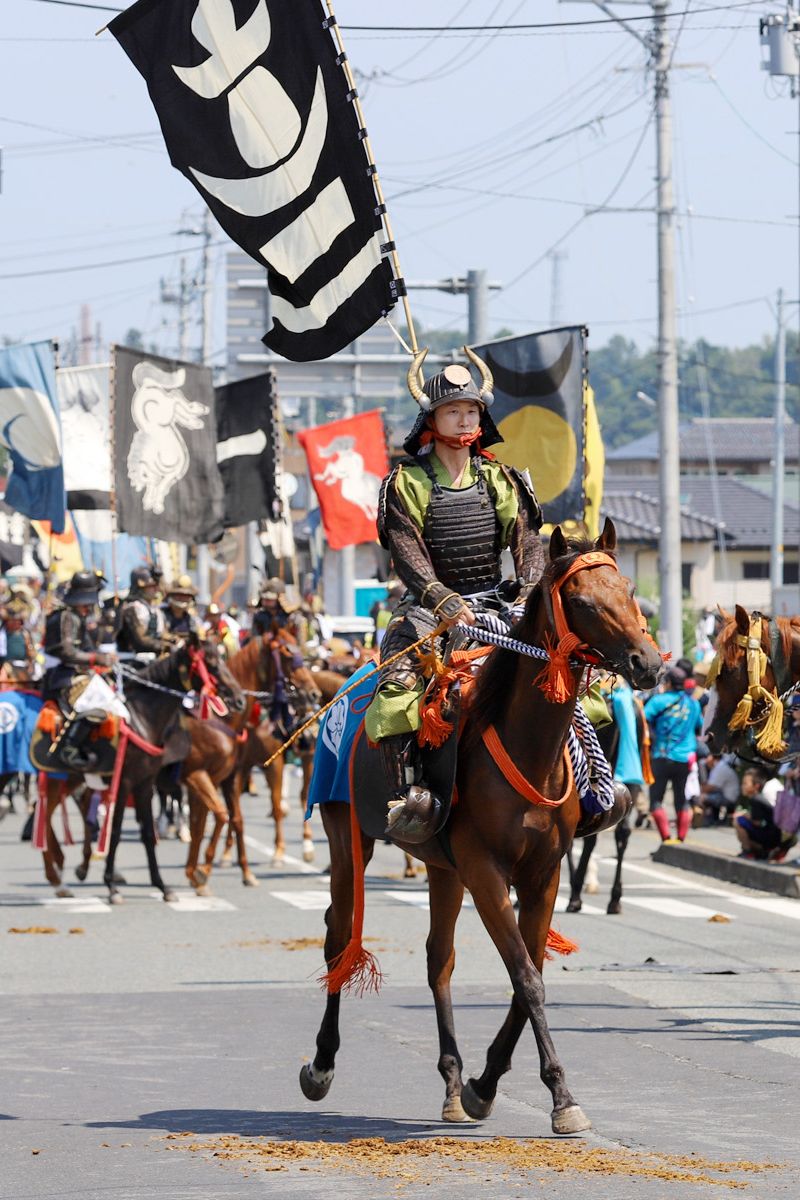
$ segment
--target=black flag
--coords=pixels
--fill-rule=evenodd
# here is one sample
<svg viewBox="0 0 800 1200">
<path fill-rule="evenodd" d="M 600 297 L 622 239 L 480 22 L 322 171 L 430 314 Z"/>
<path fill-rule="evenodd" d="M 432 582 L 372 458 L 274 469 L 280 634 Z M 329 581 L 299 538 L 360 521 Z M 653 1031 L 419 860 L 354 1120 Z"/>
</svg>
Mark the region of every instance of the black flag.
<svg viewBox="0 0 800 1200">
<path fill-rule="evenodd" d="M 390 264 L 380 248 L 388 242 L 373 184 L 374 165 L 369 163 L 345 73 L 319 0 L 140 0 L 108 26 L 145 79 L 160 122 L 171 161 L 197 187 L 225 232 L 267 270 L 273 323 L 263 341 L 286 358 L 303 361 L 328 357 L 360 335 L 393 306 L 396 296 Z"/>
<path fill-rule="evenodd" d="M 154 356 L 135 350 L 113 346 L 114 478 L 118 527 L 121 531 L 185 543 L 216 542 L 223 534 L 224 499 L 222 482 L 216 461 L 216 418 L 211 369 Z"/>
<path fill-rule="evenodd" d="M 521 469 L 529 468 L 538 499 L 543 507 L 545 524 L 584 519 L 586 365 L 585 342 L 586 330 L 580 326 L 513 337 L 474 347 L 493 373 L 495 402 L 490 412 L 505 441 L 492 449 L 500 460 Z"/>
<path fill-rule="evenodd" d="M 277 481 L 278 452 L 277 435 L 275 376 L 270 372 L 215 388 L 217 411 L 217 460 L 225 491 L 225 525 L 230 527 L 261 519 L 277 520 L 281 515 Z"/>
</svg>

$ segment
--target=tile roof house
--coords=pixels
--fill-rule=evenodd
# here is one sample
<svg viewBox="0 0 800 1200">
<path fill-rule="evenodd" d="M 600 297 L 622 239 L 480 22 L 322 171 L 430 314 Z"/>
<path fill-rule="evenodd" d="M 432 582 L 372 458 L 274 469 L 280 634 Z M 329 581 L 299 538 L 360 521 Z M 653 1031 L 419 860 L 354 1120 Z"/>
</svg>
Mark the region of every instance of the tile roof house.
<svg viewBox="0 0 800 1200">
<path fill-rule="evenodd" d="M 696 474 L 710 474 L 712 460 L 718 474 L 765 474 L 771 472 L 774 455 L 774 420 L 770 418 L 696 418 L 681 424 L 679 431 L 679 456 L 682 470 Z M 657 475 L 659 459 L 659 434 L 655 431 L 606 453 L 607 470 L 630 475 Z M 788 473 L 796 474 L 800 465 L 800 425 L 788 419 L 785 426 L 785 462 Z"/>
</svg>

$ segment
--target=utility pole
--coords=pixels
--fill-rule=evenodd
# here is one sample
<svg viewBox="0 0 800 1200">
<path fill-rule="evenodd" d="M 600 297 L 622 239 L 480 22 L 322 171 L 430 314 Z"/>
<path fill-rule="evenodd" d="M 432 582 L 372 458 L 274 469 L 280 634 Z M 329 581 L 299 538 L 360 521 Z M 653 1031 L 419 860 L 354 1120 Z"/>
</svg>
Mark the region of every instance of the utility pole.
<svg viewBox="0 0 800 1200">
<path fill-rule="evenodd" d="M 648 0 L 654 17 L 650 33 L 643 33 L 613 12 L 610 0 L 587 0 L 619 24 L 647 50 L 654 73 L 654 102 L 656 129 L 658 312 L 659 497 L 660 505 L 659 561 L 660 633 L 661 648 L 679 657 L 683 648 L 682 617 L 682 576 L 680 522 L 680 475 L 677 348 L 675 302 L 674 241 L 675 212 L 672 176 L 672 121 L 669 82 L 672 53 L 667 21 L 671 0 Z M 616 0 L 616 3 L 636 4 L 639 0 Z"/>
<path fill-rule="evenodd" d="M 560 325 L 562 319 L 562 288 L 561 273 L 563 261 L 568 257 L 567 251 L 554 248 L 547 253 L 551 265 L 550 325 L 555 328 Z"/>
<path fill-rule="evenodd" d="M 211 242 L 212 238 L 211 217 L 210 211 L 206 208 L 204 212 L 202 231 L 203 242 L 201 276 L 202 310 L 201 327 L 202 331 L 201 354 L 200 361 L 207 366 L 211 367 L 212 345 L 213 291 L 213 282 L 211 276 Z"/>
<path fill-rule="evenodd" d="M 454 295 L 466 293 L 468 306 L 468 344 L 473 345 L 481 345 L 489 339 L 489 292 L 493 290 L 502 290 L 502 283 L 489 281 L 487 269 L 470 269 L 465 276 L 455 276 L 450 279 L 407 281 L 407 289 L 426 290 L 435 290 Z"/>
<path fill-rule="evenodd" d="M 187 360 L 188 349 L 189 309 L 194 291 L 193 283 L 187 275 L 186 260 L 182 255 L 179 265 L 179 280 L 177 288 L 173 290 L 166 280 L 162 278 L 160 287 L 161 293 L 161 303 L 165 305 L 175 305 L 177 309 L 178 347 L 178 358 L 183 361 Z"/>
<path fill-rule="evenodd" d="M 777 295 L 777 320 L 775 364 L 774 449 L 772 497 L 772 522 L 773 532 L 770 557 L 771 610 L 774 616 L 778 614 L 779 589 L 784 585 L 784 484 L 785 462 L 785 405 L 786 383 L 786 333 L 784 310 L 783 290 L 779 289 Z"/>
<path fill-rule="evenodd" d="M 672 122 L 669 83 L 671 48 L 667 26 L 668 0 L 653 0 L 653 56 L 655 68 L 655 93 L 657 148 L 658 299 L 659 453 L 660 534 L 659 543 L 660 593 L 660 626 L 665 649 L 678 658 L 683 650 L 682 617 L 682 585 L 680 511 L 680 477 L 677 344 L 676 331 L 674 259 L 674 223 L 675 215 L 672 178 Z"/>
</svg>

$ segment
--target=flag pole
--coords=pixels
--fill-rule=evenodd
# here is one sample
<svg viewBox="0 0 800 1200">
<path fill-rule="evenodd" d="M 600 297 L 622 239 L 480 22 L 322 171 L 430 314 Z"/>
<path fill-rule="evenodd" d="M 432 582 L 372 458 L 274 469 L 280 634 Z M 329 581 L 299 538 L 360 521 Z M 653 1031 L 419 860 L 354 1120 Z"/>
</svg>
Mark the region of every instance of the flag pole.
<svg viewBox="0 0 800 1200">
<path fill-rule="evenodd" d="M 110 459 L 110 479 L 109 502 L 111 541 L 112 583 L 115 601 L 119 596 L 116 541 L 117 533 L 117 523 L 115 473 L 115 403 L 116 345 L 112 343 L 110 348 L 109 387 L 109 437 Z"/>
<path fill-rule="evenodd" d="M 391 248 L 389 252 L 395 274 L 395 278 L 402 286 L 401 296 L 413 355 L 418 354 L 418 344 L 408 296 L 403 279 L 399 258 L 381 182 L 366 125 L 365 115 L 360 101 L 355 79 L 344 46 L 339 26 L 333 7 L 332 0 L 323 0 L 329 16 L 324 26 L 332 31 L 339 53 L 336 60 L 342 68 L 349 86 L 360 129 L 360 136 L 371 172 L 372 180 L 387 237 L 387 243 Z"/>
</svg>

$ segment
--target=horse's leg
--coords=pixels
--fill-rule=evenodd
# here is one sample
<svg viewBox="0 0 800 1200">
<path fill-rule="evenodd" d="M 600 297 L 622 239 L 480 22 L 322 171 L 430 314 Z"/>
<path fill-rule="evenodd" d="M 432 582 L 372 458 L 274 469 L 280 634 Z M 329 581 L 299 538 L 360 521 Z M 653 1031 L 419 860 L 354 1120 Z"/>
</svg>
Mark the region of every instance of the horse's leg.
<svg viewBox="0 0 800 1200">
<path fill-rule="evenodd" d="M 92 791 L 88 786 L 83 788 L 80 797 L 73 796 L 82 818 L 84 831 L 82 849 L 82 860 L 75 870 L 76 877 L 82 882 L 87 878 L 92 849 L 92 826 L 89 822 L 89 813 L 92 800 Z"/>
<path fill-rule="evenodd" d="M 613 915 L 621 914 L 622 882 L 622 866 L 625 853 L 631 833 L 630 822 L 630 813 L 624 819 L 615 826 L 614 832 L 617 854 L 617 863 L 609 901 L 607 908 L 607 913 Z"/>
<path fill-rule="evenodd" d="M 148 780 L 134 788 L 134 796 L 137 818 L 140 825 L 140 837 L 144 846 L 152 885 L 160 891 L 165 901 L 176 900 L 175 892 L 166 886 L 161 875 L 156 856 L 156 836 L 153 815 L 153 805 L 152 801 L 153 791 L 152 782 Z"/>
<path fill-rule="evenodd" d="M 222 832 L 229 823 L 229 813 L 225 804 L 221 799 L 216 787 L 207 774 L 198 772 L 197 778 L 203 791 L 206 805 L 214 820 L 214 825 L 206 848 L 204 866 L 200 871 L 207 881 L 212 873 L 218 845 Z"/>
<path fill-rule="evenodd" d="M 229 837 L 232 829 L 236 839 L 239 864 L 242 874 L 242 881 L 244 885 L 254 887 L 259 886 L 259 881 L 249 868 L 244 833 L 244 823 L 241 802 L 241 777 L 239 771 L 234 771 L 222 785 L 223 794 L 229 817 Z"/>
<path fill-rule="evenodd" d="M 579 912 L 582 906 L 581 895 L 590 858 L 595 848 L 597 839 L 597 835 L 587 835 L 583 840 L 581 855 L 577 867 L 573 869 L 571 850 L 571 845 L 568 860 L 570 871 L 570 884 L 571 892 L 566 912 Z"/>
<path fill-rule="evenodd" d="M 303 819 L 303 833 L 302 858 L 305 863 L 312 863 L 315 858 L 315 852 L 311 822 L 305 819 L 311 775 L 313 769 L 314 749 L 302 751 L 301 757 L 302 775 L 302 781 L 299 800 Z"/>
<path fill-rule="evenodd" d="M 450 981 L 455 963 L 454 930 L 463 901 L 464 887 L 455 872 L 431 866 L 428 873 L 430 908 L 430 928 L 426 946 L 428 981 L 435 1004 L 439 1042 L 438 1070 L 445 1082 L 446 1090 L 441 1119 L 450 1122 L 461 1122 L 469 1119 L 461 1103 L 462 1079 L 462 1061 L 456 1042 L 450 986 Z"/>
<path fill-rule="evenodd" d="M 193 887 L 202 895 L 205 891 L 205 872 L 198 867 L 200 852 L 205 831 L 206 821 L 208 811 L 203 796 L 196 791 L 192 785 L 187 785 L 187 791 L 189 811 L 190 840 L 185 871 L 186 876 Z"/>
<path fill-rule="evenodd" d="M 526 1019 L 531 1022 L 540 1056 L 540 1077 L 552 1096 L 551 1124 L 554 1134 L 576 1133 L 590 1128 L 590 1123 L 567 1089 L 564 1070 L 557 1056 L 544 1011 L 545 991 L 541 975 L 548 929 L 557 893 L 559 872 L 557 865 L 544 888 L 537 887 L 521 877 L 515 884 L 520 906 L 519 925 L 516 920 L 504 880 L 490 863 L 480 862 L 466 881 L 478 911 L 508 970 L 514 991 L 514 1004 L 487 1055 L 486 1069 L 480 1080 L 469 1079 L 462 1092 L 462 1105 L 469 1115 L 478 1118 L 486 1117 L 491 1110 L 499 1077 L 510 1068 L 511 1056 Z"/>
<path fill-rule="evenodd" d="M 346 947 L 351 936 L 353 911 L 353 869 L 351 843 L 349 804 L 330 802 L 320 806 L 323 824 L 329 844 L 331 858 L 330 881 L 331 903 L 325 914 L 326 933 L 324 954 L 329 968 Z M 334 1075 L 335 1057 L 340 1045 L 339 1027 L 340 993 L 328 992 L 324 1014 L 316 1039 L 316 1053 L 312 1063 L 304 1065 L 300 1073 L 300 1087 L 308 1100 L 321 1101 L 329 1091 Z M 362 846 L 365 865 L 370 861 L 375 842 L 362 836 Z"/>
<path fill-rule="evenodd" d="M 61 782 L 49 776 L 45 780 L 46 814 L 46 836 L 47 848 L 42 853 L 44 869 L 47 881 L 57 889 L 58 896 L 70 896 L 67 888 L 62 886 L 62 881 L 64 865 L 64 854 L 53 827 L 54 818 L 61 798 Z"/>
<path fill-rule="evenodd" d="M 127 796 L 122 787 L 122 781 L 120 781 L 120 788 L 114 811 L 104 874 L 104 882 L 109 891 L 109 901 L 113 904 L 123 903 L 123 898 L 117 886 L 117 878 L 114 871 L 116 853 L 120 840 L 123 820 L 126 804 Z"/>
<path fill-rule="evenodd" d="M 283 865 L 286 849 L 283 828 L 284 815 L 282 804 L 283 794 L 284 758 L 282 754 L 268 767 L 264 768 L 264 773 L 271 799 L 272 814 L 275 824 L 275 841 L 272 866 Z"/>
</svg>

